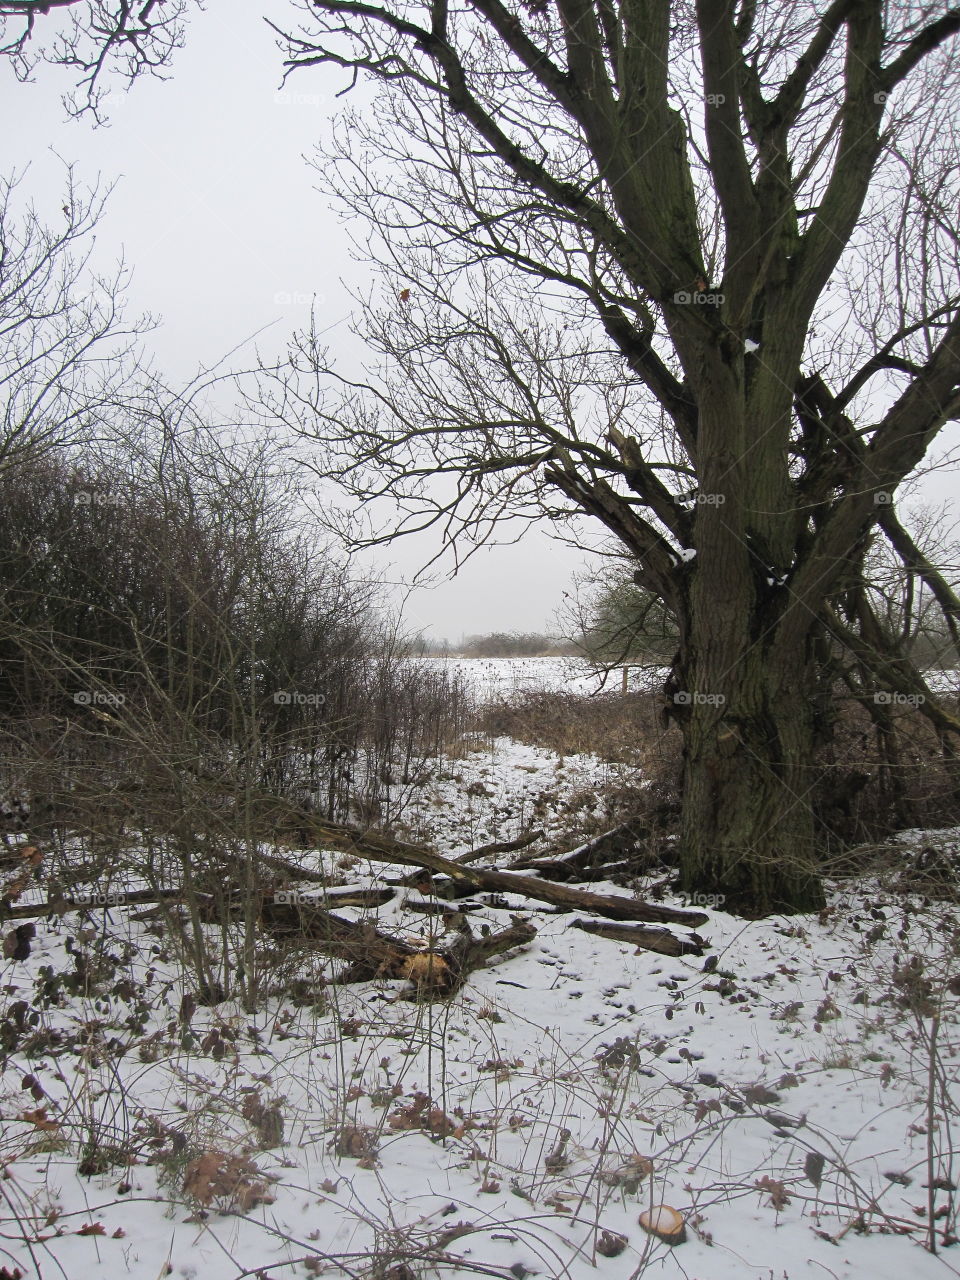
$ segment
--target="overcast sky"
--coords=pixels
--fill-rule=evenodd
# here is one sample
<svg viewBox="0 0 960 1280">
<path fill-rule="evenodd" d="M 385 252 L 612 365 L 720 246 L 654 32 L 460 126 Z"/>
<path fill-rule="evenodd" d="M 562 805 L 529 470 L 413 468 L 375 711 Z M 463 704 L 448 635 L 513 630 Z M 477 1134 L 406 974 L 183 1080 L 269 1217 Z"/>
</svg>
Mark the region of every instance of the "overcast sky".
<svg viewBox="0 0 960 1280">
<path fill-rule="evenodd" d="M 328 326 L 331 348 L 348 347 L 349 287 L 364 280 L 363 267 L 351 261 L 347 236 L 315 186 L 315 175 L 306 160 L 342 105 L 334 96 L 345 85 L 344 75 L 322 67 L 300 73 L 281 89 L 281 55 L 261 15 L 290 13 L 283 0 L 235 0 L 196 14 L 167 81 L 139 80 L 130 92 L 111 92 L 108 127 L 68 119 L 60 99 L 72 82 L 60 68 L 40 67 L 33 84 L 18 84 L 4 59 L 0 68 L 1 172 L 29 170 L 22 188 L 55 223 L 63 200 L 64 162 L 75 163 L 79 180 L 117 182 L 97 238 L 109 262 L 121 252 L 134 272 L 127 295 L 132 310 L 152 312 L 163 324 L 145 339 L 160 371 L 174 384 L 185 381 L 258 333 L 261 350 L 279 352 L 314 300 Z M 517 545 L 480 551 L 453 581 L 412 593 L 403 608 L 408 624 L 449 638 L 492 629 L 549 630 L 583 556 L 532 528 Z M 407 580 L 437 549 L 433 538 L 378 554 L 377 563 L 388 580 Z"/>
<path fill-rule="evenodd" d="M 1 172 L 29 169 L 23 188 L 56 221 L 62 200 L 64 162 L 75 163 L 79 179 L 117 184 L 99 233 L 99 247 L 113 260 L 121 251 L 134 272 L 128 296 L 132 309 L 151 312 L 163 323 L 145 340 L 159 370 L 176 385 L 246 342 L 232 362 L 240 366 L 252 353 L 252 334 L 266 354 L 279 352 L 314 300 L 334 350 L 357 350 L 348 334 L 349 288 L 364 281 L 364 267 L 352 261 L 345 231 L 314 186 L 315 175 L 306 161 L 341 105 L 334 96 L 345 84 L 344 73 L 322 67 L 299 73 L 281 89 L 281 56 L 261 15 L 266 11 L 279 20 L 291 10 L 284 0 L 235 0 L 194 15 L 186 41 L 166 81 L 142 80 L 128 94 L 118 89 L 111 96 L 108 128 L 68 119 L 60 98 L 72 82 L 59 68 L 41 67 L 34 84 L 18 84 L 4 59 L 0 68 Z M 531 528 L 518 544 L 479 552 L 454 580 L 407 597 L 404 616 L 410 626 L 450 638 L 491 629 L 550 630 L 584 556 L 548 537 L 545 528 Z M 433 537 L 379 554 L 378 565 L 388 581 L 408 579 L 438 548 Z M 956 486 L 956 474 L 942 471 L 923 485 L 929 500 L 946 499 Z M 958 440 L 955 429 L 945 436 L 938 449 Z"/>
</svg>

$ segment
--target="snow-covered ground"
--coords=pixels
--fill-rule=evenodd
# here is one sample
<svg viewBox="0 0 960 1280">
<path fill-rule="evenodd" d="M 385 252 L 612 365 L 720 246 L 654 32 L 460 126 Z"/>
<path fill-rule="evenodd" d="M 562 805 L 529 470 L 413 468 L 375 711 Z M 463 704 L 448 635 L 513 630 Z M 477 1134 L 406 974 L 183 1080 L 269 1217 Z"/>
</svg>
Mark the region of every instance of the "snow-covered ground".
<svg viewBox="0 0 960 1280">
<path fill-rule="evenodd" d="M 581 659 L 558 657 L 502 658 L 493 659 L 452 657 L 429 659 L 432 663 L 460 674 L 469 689 L 482 700 L 488 701 L 534 690 L 543 690 L 593 695 L 601 690 L 618 691 L 622 688 L 622 668 L 615 668 L 606 675 L 593 669 Z M 668 668 L 652 666 L 630 666 L 628 678 L 630 689 L 660 688 L 668 673 Z M 930 670 L 924 675 L 929 687 L 934 692 L 956 694 L 960 689 L 960 672 L 953 670 Z"/>
<path fill-rule="evenodd" d="M 275 993 L 254 1013 L 230 1003 L 194 1008 L 175 947 L 160 923 L 129 907 L 39 923 L 27 958 L 0 961 L 0 1280 L 17 1276 L 87 1280 L 341 1276 L 378 1280 L 676 1277 L 680 1280 L 928 1279 L 960 1273 L 960 1246 L 954 1246 L 960 1155 L 954 1155 L 960 958 L 956 908 L 931 898 L 901 896 L 873 881 L 831 885 L 829 908 L 818 916 L 746 922 L 710 909 L 705 956 L 670 959 L 586 934 L 563 915 L 514 895 L 477 894 L 461 906 L 475 935 L 522 917 L 538 930 L 533 942 L 477 971 L 448 1003 L 411 1003 L 398 981 L 323 987 L 314 1004 L 296 1003 L 284 991 L 286 958 L 276 955 Z M 502 738 L 474 741 L 411 789 L 407 823 L 432 830 L 436 847 L 449 855 L 541 825 L 552 838 L 601 810 L 612 768 L 586 756 L 565 758 Z M 378 912 L 378 927 L 427 947 L 443 929 L 439 917 L 418 911 L 419 893 L 403 889 Z M 350 883 L 382 884 L 393 869 L 331 854 L 279 851 Z M 638 1216 L 663 1203 L 684 1216 L 686 1239 L 674 1248 L 645 1233 Z M 956 853 L 960 832 L 906 833 L 901 850 L 930 846 Z M 554 671 L 563 659 L 524 661 L 521 673 L 490 662 L 486 687 L 534 670 Z M 932 1205 L 939 1253 L 922 1248 Z M 307 955 L 306 969 L 329 974 L 329 962 Z M 595 892 L 630 893 L 624 886 L 598 884 Z"/>
<path fill-rule="evenodd" d="M 601 691 L 619 691 L 622 686 L 622 668 L 617 668 L 605 675 L 579 658 L 553 657 L 506 658 L 465 658 L 453 657 L 428 659 L 440 667 L 459 674 L 470 691 L 482 701 L 491 701 L 520 693 L 540 690 L 592 695 Z M 662 682 L 667 673 L 665 668 L 631 666 L 629 672 L 630 688 L 656 687 L 657 682 Z"/>
</svg>

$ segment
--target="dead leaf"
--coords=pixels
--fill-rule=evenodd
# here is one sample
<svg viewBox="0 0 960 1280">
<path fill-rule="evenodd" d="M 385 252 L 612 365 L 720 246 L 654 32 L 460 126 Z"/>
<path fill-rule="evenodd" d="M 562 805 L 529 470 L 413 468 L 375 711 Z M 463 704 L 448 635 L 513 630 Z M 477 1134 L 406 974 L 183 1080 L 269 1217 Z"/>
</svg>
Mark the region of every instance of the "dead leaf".
<svg viewBox="0 0 960 1280">
<path fill-rule="evenodd" d="M 369 1160 L 377 1154 L 377 1142 L 375 1133 L 370 1129 L 354 1125 L 346 1125 L 339 1130 L 334 1139 L 332 1144 L 337 1155 L 360 1160 Z M 374 1167 L 368 1164 L 361 1167 Z"/>
<path fill-rule="evenodd" d="M 755 1187 L 760 1190 L 768 1192 L 770 1196 L 770 1204 L 778 1210 L 783 1208 L 790 1203 L 790 1197 L 783 1182 L 769 1177 L 769 1175 L 765 1175 L 755 1182 Z"/>
<path fill-rule="evenodd" d="M 46 1108 L 42 1107 L 32 1111 L 25 1111 L 21 1113 L 19 1118 L 23 1121 L 31 1123 L 37 1128 L 45 1132 L 55 1132 L 60 1126 L 58 1121 L 49 1119 L 46 1112 Z"/>
<path fill-rule="evenodd" d="M 825 1157 L 819 1152 L 812 1151 L 807 1154 L 804 1165 L 804 1170 L 805 1174 L 809 1180 L 818 1190 L 821 1186 L 822 1176 L 825 1165 Z"/>
<path fill-rule="evenodd" d="M 622 1254 L 628 1242 L 628 1238 L 624 1235 L 604 1229 L 601 1232 L 596 1244 L 596 1251 L 605 1257 L 616 1257 Z"/>
<path fill-rule="evenodd" d="M 23 961 L 30 957 L 31 949 L 31 942 L 37 932 L 34 923 L 28 923 L 11 930 L 4 939 L 3 948 L 4 957 L 16 961 Z"/>
<path fill-rule="evenodd" d="M 238 1208 L 245 1213 L 257 1205 L 273 1203 L 275 1198 L 269 1190 L 259 1168 L 247 1158 L 215 1150 L 207 1150 L 188 1164 L 184 1174 L 183 1192 L 205 1207 L 218 1200 L 231 1208 Z"/>
</svg>

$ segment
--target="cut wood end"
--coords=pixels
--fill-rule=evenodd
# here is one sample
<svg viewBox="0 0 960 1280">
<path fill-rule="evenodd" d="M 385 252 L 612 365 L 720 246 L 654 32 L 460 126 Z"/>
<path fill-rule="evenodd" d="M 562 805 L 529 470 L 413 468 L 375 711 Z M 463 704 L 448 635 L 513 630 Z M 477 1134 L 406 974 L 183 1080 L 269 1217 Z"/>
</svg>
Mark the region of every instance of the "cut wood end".
<svg viewBox="0 0 960 1280">
<path fill-rule="evenodd" d="M 449 971 L 449 967 L 445 959 L 437 953 L 431 952 L 423 952 L 406 957 L 401 966 L 401 976 L 405 979 L 418 983 L 427 983 L 441 981 L 445 979 Z"/>
<path fill-rule="evenodd" d="M 661 1204 L 639 1214 L 639 1223 L 646 1232 L 672 1246 L 682 1243 L 686 1240 L 685 1224 L 682 1215 L 671 1207 Z"/>
</svg>

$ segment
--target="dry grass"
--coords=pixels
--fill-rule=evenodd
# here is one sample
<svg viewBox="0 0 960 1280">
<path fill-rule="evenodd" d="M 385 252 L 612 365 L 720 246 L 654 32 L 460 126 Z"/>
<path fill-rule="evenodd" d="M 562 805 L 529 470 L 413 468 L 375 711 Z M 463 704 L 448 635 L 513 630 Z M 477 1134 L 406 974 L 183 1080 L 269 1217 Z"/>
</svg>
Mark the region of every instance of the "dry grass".
<svg viewBox="0 0 960 1280">
<path fill-rule="evenodd" d="M 679 748 L 679 735 L 675 729 L 663 730 L 658 718 L 663 697 L 654 693 L 634 693 L 604 692 L 590 697 L 566 692 L 532 691 L 507 699 L 502 699 L 481 709 L 478 718 L 478 726 L 490 736 L 505 735 L 554 752 L 559 755 L 591 754 L 605 761 L 649 770 L 655 769 L 657 760 L 674 757 Z"/>
</svg>

